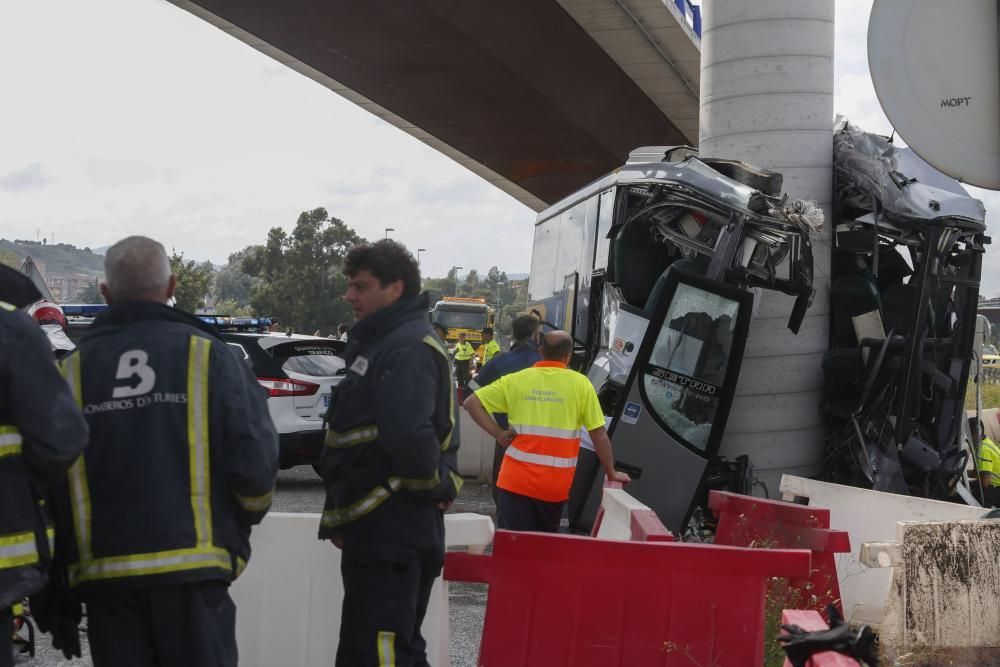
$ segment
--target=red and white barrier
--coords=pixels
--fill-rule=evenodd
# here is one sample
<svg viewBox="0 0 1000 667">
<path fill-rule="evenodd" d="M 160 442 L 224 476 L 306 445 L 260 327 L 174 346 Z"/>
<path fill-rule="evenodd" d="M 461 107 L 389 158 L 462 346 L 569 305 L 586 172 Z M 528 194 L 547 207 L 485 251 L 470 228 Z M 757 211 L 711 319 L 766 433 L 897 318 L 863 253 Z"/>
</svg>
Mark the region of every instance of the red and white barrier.
<svg viewBox="0 0 1000 667">
<path fill-rule="evenodd" d="M 606 482 L 603 490 L 602 501 L 595 520 L 591 535 L 598 538 L 615 540 L 672 542 L 674 538 L 651 509 L 627 493 L 620 483 Z"/>
<path fill-rule="evenodd" d="M 762 548 L 796 548 L 809 549 L 812 553 L 812 570 L 808 578 L 790 580 L 786 602 L 800 608 L 824 611 L 829 604 L 833 604 L 842 612 L 840 587 L 834 558 L 836 553 L 851 553 L 850 540 L 847 531 L 830 529 L 830 509 L 765 499 L 719 491 L 710 491 L 709 506 L 719 520 L 714 543 L 720 545 Z"/>
</svg>

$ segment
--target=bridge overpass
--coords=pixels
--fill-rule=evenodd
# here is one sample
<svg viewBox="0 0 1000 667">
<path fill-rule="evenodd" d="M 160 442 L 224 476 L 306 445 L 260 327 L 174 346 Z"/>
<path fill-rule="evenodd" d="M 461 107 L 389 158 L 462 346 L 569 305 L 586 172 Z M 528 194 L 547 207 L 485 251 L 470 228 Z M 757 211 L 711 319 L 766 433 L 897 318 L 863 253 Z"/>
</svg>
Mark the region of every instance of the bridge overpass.
<svg viewBox="0 0 1000 667">
<path fill-rule="evenodd" d="M 267 55 L 327 87 L 462 164 L 533 209 L 540 210 L 623 163 L 629 151 L 640 145 L 698 144 L 700 13 L 690 0 L 505 0 L 498 2 L 443 0 L 168 0 Z"/>
</svg>

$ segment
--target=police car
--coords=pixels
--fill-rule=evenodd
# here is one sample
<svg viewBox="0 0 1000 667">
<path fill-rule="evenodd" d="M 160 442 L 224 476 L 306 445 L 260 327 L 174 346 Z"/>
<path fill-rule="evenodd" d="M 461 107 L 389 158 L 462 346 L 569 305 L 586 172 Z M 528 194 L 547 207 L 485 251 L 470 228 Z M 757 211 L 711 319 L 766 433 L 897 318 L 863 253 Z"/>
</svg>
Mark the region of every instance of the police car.
<svg viewBox="0 0 1000 667">
<path fill-rule="evenodd" d="M 269 391 L 268 407 L 280 439 L 279 465 L 283 468 L 306 464 L 316 466 L 324 444 L 324 418 L 330 402 L 331 391 L 345 376 L 343 353 L 346 343 L 332 339 L 304 335 L 222 330 L 221 335 L 254 370 L 259 383 Z"/>
<path fill-rule="evenodd" d="M 305 335 L 269 332 L 276 322 L 273 318 L 199 315 L 199 319 L 218 330 L 220 335 L 253 370 L 259 383 L 269 392 L 268 409 L 279 436 L 279 465 L 284 468 L 300 465 L 317 465 L 324 443 L 324 419 L 330 400 L 332 390 L 345 376 L 344 350 L 346 343 L 333 339 Z M 68 321 L 70 337 L 76 340 L 97 314 L 108 306 L 71 304 L 62 306 Z"/>
</svg>

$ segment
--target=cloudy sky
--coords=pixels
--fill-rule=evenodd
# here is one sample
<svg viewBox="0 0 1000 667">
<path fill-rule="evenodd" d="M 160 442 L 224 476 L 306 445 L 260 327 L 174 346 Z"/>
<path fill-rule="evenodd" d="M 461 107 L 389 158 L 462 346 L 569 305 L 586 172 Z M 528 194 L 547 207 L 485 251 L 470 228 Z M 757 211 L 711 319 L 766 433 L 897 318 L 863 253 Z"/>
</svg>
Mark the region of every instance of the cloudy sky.
<svg viewBox="0 0 1000 667">
<path fill-rule="evenodd" d="M 264 238 L 270 226 L 292 227 L 299 211 L 321 205 L 369 238 L 382 238 L 386 226 L 397 229 L 393 236 L 412 248 L 428 248 L 422 262 L 429 275 L 442 275 L 453 265 L 484 270 L 495 264 L 515 273 L 529 270 L 533 212 L 447 158 L 332 93 L 163 0 L 15 0 L 0 3 L 0 81 L 4 87 L 0 116 L 0 237 L 47 238 L 97 248 L 130 233 L 150 234 L 192 258 L 224 262 L 229 253 Z M 836 109 L 870 130 L 888 133 L 891 127 L 879 108 L 868 73 L 864 40 L 871 0 L 837 0 Z M 987 293 L 1000 292 L 1000 272 L 989 263 Z M 1000 198 L 989 192 L 986 206 L 1000 208 Z"/>
</svg>

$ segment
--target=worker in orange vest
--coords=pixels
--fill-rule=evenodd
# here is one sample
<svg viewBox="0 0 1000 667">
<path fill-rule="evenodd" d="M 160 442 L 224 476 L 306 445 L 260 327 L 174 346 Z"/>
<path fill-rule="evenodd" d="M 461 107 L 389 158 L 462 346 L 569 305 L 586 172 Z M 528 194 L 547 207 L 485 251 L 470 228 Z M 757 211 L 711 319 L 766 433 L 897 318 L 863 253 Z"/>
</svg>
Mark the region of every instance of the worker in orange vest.
<svg viewBox="0 0 1000 667">
<path fill-rule="evenodd" d="M 610 441 L 605 430 L 605 419 L 595 391 L 587 377 L 567 368 L 573 349 L 573 339 L 564 331 L 552 331 L 541 338 L 541 361 L 526 369 L 503 377 L 477 391 L 464 401 L 464 407 L 476 423 L 506 448 L 498 479 L 498 528 L 510 530 L 557 532 L 575 472 L 581 427 L 588 431 L 607 477 L 612 481 L 629 483 L 629 475 L 615 470 Z M 493 419 L 490 413 L 507 413 L 510 427 L 504 430 Z"/>
</svg>

